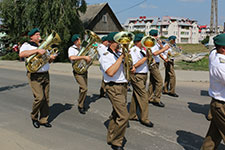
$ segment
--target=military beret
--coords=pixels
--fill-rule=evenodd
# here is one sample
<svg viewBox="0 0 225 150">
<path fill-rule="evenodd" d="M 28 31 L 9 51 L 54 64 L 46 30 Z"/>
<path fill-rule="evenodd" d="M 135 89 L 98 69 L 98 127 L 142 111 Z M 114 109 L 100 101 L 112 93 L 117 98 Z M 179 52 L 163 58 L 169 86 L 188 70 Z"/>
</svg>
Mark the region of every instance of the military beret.
<svg viewBox="0 0 225 150">
<path fill-rule="evenodd" d="M 168 39 L 169 41 L 172 40 L 176 40 L 176 36 L 170 36 Z"/>
<path fill-rule="evenodd" d="M 32 30 L 28 32 L 28 36 L 32 36 L 33 35 L 37 32 L 40 32 L 39 28 L 33 28 Z"/>
<path fill-rule="evenodd" d="M 108 34 L 107 39 L 109 41 L 115 41 L 114 38 L 114 36 L 119 32 L 112 32 Z"/>
<path fill-rule="evenodd" d="M 158 34 L 158 30 L 153 29 L 149 31 L 149 34 L 152 36 L 157 36 Z"/>
<path fill-rule="evenodd" d="M 73 42 L 79 39 L 80 37 L 80 35 L 78 34 L 74 34 L 71 39 L 72 43 Z"/>
<path fill-rule="evenodd" d="M 215 45 L 224 46 L 225 46 L 225 33 L 221 34 L 220 34 L 216 36 L 213 38 L 214 42 Z"/>
<path fill-rule="evenodd" d="M 141 41 L 144 36 L 144 34 L 140 33 L 138 34 L 136 34 L 134 38 L 134 42 L 137 41 Z"/>
<path fill-rule="evenodd" d="M 100 39 L 103 41 L 107 41 L 108 40 L 107 36 L 104 36 Z"/>
</svg>

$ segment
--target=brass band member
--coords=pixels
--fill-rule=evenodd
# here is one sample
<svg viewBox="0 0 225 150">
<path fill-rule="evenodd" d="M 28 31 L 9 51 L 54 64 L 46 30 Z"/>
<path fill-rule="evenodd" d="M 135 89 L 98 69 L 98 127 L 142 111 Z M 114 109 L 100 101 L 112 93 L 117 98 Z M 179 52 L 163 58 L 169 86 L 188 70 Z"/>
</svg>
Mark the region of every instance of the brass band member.
<svg viewBox="0 0 225 150">
<path fill-rule="evenodd" d="M 108 36 L 104 36 L 101 38 L 102 42 L 98 47 L 97 49 L 99 58 L 100 60 L 100 58 L 103 54 L 103 53 L 107 52 L 108 47 L 109 43 L 107 37 Z M 105 87 L 104 78 L 102 78 L 102 82 L 101 85 L 99 98 L 104 97 L 105 97 L 106 91 L 105 92 Z"/>
<path fill-rule="evenodd" d="M 88 72 L 86 72 L 83 74 L 79 74 L 77 73 L 73 70 L 74 77 L 75 79 L 79 85 L 79 92 L 78 105 L 78 109 L 81 114 L 85 114 L 86 112 L 86 108 L 85 110 L 84 103 L 86 98 L 87 92 L 87 80 Z M 74 34 L 72 37 L 71 42 L 72 40 L 73 44 L 68 50 L 68 56 L 72 64 L 77 60 L 85 59 L 84 60 L 88 62 L 87 63 L 91 61 L 91 57 L 89 56 L 77 56 L 81 48 L 81 44 L 80 35 L 78 34 Z"/>
<path fill-rule="evenodd" d="M 51 127 L 51 123 L 48 123 L 49 111 L 49 74 L 48 69 L 49 71 L 49 63 L 47 63 L 41 68 L 36 72 L 34 73 L 27 72 L 27 75 L 29 82 L 31 88 L 34 96 L 34 100 L 32 108 L 31 117 L 33 125 L 35 128 L 39 128 L 41 124 L 42 125 L 46 127 Z M 26 57 L 26 58 L 34 54 L 38 53 L 42 55 L 47 51 L 43 49 L 37 49 L 39 46 L 39 42 L 41 38 L 40 34 L 40 30 L 37 28 L 33 28 L 28 34 L 29 38 L 30 36 L 30 41 L 23 44 L 20 49 L 20 53 L 19 55 L 21 58 Z M 56 55 L 51 55 L 50 58 L 50 62 L 54 60 L 56 57 Z"/>
<path fill-rule="evenodd" d="M 157 42 L 154 47 L 151 48 L 151 49 L 155 63 L 153 63 L 150 67 L 149 65 L 150 77 L 148 91 L 148 97 L 149 103 L 151 103 L 156 106 L 160 107 L 164 107 L 165 105 L 160 101 L 163 85 L 163 79 L 160 73 L 159 67 L 160 63 L 160 60 L 159 55 L 161 55 L 162 54 L 156 55 L 156 53 L 154 53 L 164 47 L 163 46 L 161 42 L 162 41 L 156 40 Z M 158 39 L 158 30 L 157 30 L 152 29 L 152 30 L 148 33 L 156 39 Z"/>
<path fill-rule="evenodd" d="M 109 49 L 108 47 L 107 52 L 103 53 L 99 60 L 102 68 L 104 79 L 105 84 L 106 92 L 111 102 L 113 109 L 109 122 L 107 138 L 107 143 L 115 150 L 123 150 L 123 145 L 122 145 L 124 138 L 125 133 L 127 126 L 129 114 L 126 105 L 127 99 L 126 101 L 127 93 L 127 81 L 125 77 L 124 72 L 122 61 L 124 56 L 122 55 L 118 51 L 118 45 L 119 44 L 114 41 L 114 37 L 117 32 L 113 32 L 108 35 L 108 40 L 110 44 Z"/>
<path fill-rule="evenodd" d="M 177 43 L 175 43 L 176 37 L 177 36 L 170 36 L 168 39 L 170 44 L 170 48 L 164 52 L 163 57 L 164 55 L 164 58 L 168 61 L 164 62 L 165 70 L 165 78 L 163 90 L 163 94 L 167 94 L 174 97 L 178 97 L 180 96 L 175 93 L 176 79 L 176 77 L 174 69 L 174 58 L 170 58 L 169 60 L 169 54 L 173 53 L 172 50 L 171 44 L 172 45 Z"/>
<path fill-rule="evenodd" d="M 210 108 L 212 116 L 210 125 L 208 131 L 208 132 L 204 140 L 201 150 L 216 150 L 218 147 L 222 139 L 224 143 L 225 141 L 225 34 L 220 34 L 213 38 L 214 42 L 216 48 L 211 51 L 209 57 L 209 67 L 210 81 L 209 94 L 212 98 L 212 100 L 210 104 Z"/>
<path fill-rule="evenodd" d="M 134 64 L 134 68 L 136 68 L 130 71 L 132 71 L 131 78 L 131 84 L 133 88 L 133 92 L 130 107 L 130 114 L 129 119 L 132 120 L 138 120 L 137 112 L 136 111 L 138 105 L 140 109 L 140 122 L 144 125 L 148 127 L 153 127 L 153 123 L 148 119 L 148 98 L 146 89 L 146 85 L 148 69 L 146 53 L 142 48 L 141 40 L 144 36 L 144 34 L 136 34 L 134 39 L 134 43 L 135 45 L 130 49 L 130 53 Z"/>
</svg>

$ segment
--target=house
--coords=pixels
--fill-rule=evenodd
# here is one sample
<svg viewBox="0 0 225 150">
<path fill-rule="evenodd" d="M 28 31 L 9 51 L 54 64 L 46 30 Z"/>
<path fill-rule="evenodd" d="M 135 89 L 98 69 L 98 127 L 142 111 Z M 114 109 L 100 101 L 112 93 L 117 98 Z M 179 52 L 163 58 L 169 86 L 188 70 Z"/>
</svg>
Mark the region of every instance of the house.
<svg viewBox="0 0 225 150">
<path fill-rule="evenodd" d="M 80 18 L 85 28 L 93 31 L 98 35 L 101 37 L 102 36 L 106 35 L 111 32 L 118 32 L 123 30 L 123 28 L 119 21 L 108 4 L 109 3 L 99 3 L 101 4 L 89 5 L 88 4 L 87 9 L 85 14 L 80 14 Z"/>
<path fill-rule="evenodd" d="M 124 25 L 124 27 L 126 30 L 131 32 L 137 30 L 144 32 L 147 36 L 151 29 L 155 29 L 159 31 L 159 36 L 170 37 L 168 36 L 174 35 L 177 37 L 176 42 L 179 43 L 190 43 L 192 44 L 199 43 L 199 35 L 198 30 L 197 21 L 186 18 L 179 17 L 165 16 L 161 17 L 163 18 L 157 17 L 151 17 L 141 16 L 137 18 L 128 19 Z"/>
</svg>

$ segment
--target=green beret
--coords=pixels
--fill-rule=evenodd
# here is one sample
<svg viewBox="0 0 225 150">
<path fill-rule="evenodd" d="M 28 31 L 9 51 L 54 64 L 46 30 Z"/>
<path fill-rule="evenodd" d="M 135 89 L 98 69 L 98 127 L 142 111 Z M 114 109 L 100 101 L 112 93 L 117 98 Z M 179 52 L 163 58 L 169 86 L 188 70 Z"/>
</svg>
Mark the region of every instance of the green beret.
<svg viewBox="0 0 225 150">
<path fill-rule="evenodd" d="M 28 32 L 28 36 L 32 36 L 33 35 L 37 32 L 40 32 L 39 28 L 33 28 L 32 30 Z"/>
<path fill-rule="evenodd" d="M 109 41 L 115 41 L 114 38 L 114 36 L 119 32 L 112 32 L 108 34 L 107 39 Z"/>
<path fill-rule="evenodd" d="M 144 36 L 144 34 L 140 33 L 138 34 L 136 34 L 134 38 L 134 42 L 139 41 L 141 41 Z"/>
<path fill-rule="evenodd" d="M 102 42 L 109 40 L 107 38 L 107 37 L 108 36 L 104 36 L 101 38 Z"/>
<path fill-rule="evenodd" d="M 149 31 L 149 34 L 152 36 L 158 36 L 158 30 L 153 29 Z"/>
<path fill-rule="evenodd" d="M 172 40 L 176 40 L 176 36 L 170 36 L 168 39 L 169 41 Z"/>
<path fill-rule="evenodd" d="M 213 38 L 214 42 L 215 45 L 224 46 L 225 46 L 225 33 L 221 34 L 220 34 L 216 36 Z"/>
<path fill-rule="evenodd" d="M 74 34 L 71 39 L 72 43 L 73 42 L 79 39 L 80 37 L 80 35 L 78 34 Z"/>
</svg>

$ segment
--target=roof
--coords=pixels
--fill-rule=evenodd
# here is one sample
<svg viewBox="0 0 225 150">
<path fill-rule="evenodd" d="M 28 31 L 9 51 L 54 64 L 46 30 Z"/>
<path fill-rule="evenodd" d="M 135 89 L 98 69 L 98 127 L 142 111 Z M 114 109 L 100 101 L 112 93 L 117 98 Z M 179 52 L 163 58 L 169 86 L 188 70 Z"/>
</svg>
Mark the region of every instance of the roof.
<svg viewBox="0 0 225 150">
<path fill-rule="evenodd" d="M 82 13 L 80 14 L 80 18 L 83 23 L 87 23 L 89 24 L 96 16 L 105 6 L 106 5 L 108 4 L 106 3 L 99 3 L 101 4 L 88 5 L 85 13 L 84 14 Z"/>
<path fill-rule="evenodd" d="M 93 22 L 97 19 L 97 15 L 102 11 L 107 8 L 109 12 L 110 14 L 111 12 L 112 18 L 113 19 L 115 24 L 116 24 L 121 31 L 123 28 L 117 18 L 108 4 L 109 3 L 98 3 L 100 4 L 88 5 L 85 13 L 83 15 L 81 12 L 80 17 L 80 18 L 83 23 L 85 28 L 88 28 L 92 23 Z"/>
</svg>

